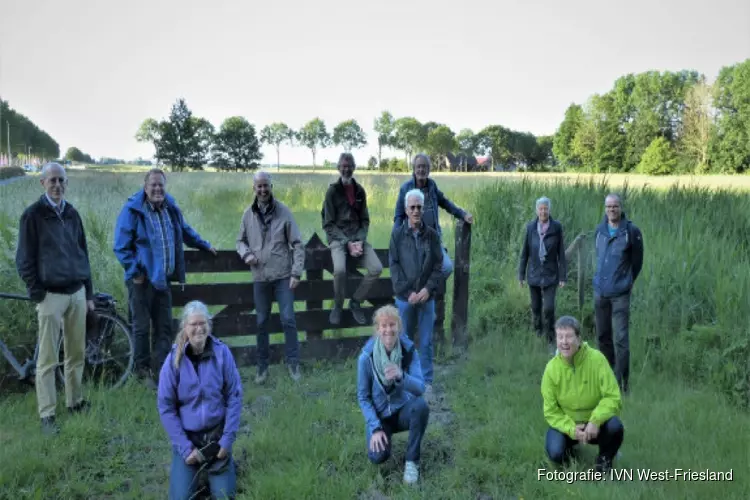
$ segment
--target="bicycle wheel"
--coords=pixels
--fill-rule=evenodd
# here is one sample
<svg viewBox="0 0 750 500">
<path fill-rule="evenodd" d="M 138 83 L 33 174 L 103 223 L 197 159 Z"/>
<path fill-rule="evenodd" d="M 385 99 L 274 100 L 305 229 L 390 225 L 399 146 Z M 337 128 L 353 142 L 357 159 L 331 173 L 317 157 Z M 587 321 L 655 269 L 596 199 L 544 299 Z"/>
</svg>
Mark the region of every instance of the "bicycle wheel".
<svg viewBox="0 0 750 500">
<path fill-rule="evenodd" d="M 85 354 L 84 383 L 91 384 L 107 389 L 116 389 L 124 383 L 132 372 L 134 361 L 134 345 L 128 324 L 118 315 L 108 310 L 95 309 L 92 321 L 87 325 Z M 57 377 L 60 381 L 64 380 L 64 354 L 63 343 L 61 338 L 60 349 L 60 362 L 57 368 Z"/>
</svg>

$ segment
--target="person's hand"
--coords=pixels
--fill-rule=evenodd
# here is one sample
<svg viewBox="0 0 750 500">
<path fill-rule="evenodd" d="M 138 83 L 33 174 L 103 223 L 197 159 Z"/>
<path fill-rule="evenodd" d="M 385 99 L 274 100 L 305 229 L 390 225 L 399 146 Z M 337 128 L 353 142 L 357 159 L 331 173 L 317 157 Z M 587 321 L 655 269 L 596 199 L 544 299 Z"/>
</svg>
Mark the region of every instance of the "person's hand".
<svg viewBox="0 0 750 500">
<path fill-rule="evenodd" d="M 347 244 L 347 248 L 348 252 L 351 256 L 356 257 L 356 249 L 357 247 L 355 242 L 349 241 Z"/>
<path fill-rule="evenodd" d="M 196 448 L 194 448 L 191 452 L 190 454 L 184 462 L 188 465 L 194 465 L 200 462 L 200 457 Z"/>
<path fill-rule="evenodd" d="M 209 247 L 209 252 L 213 254 L 215 256 L 217 256 L 217 250 L 215 248 L 211 247 L 210 249 Z"/>
<path fill-rule="evenodd" d="M 220 459 L 224 459 L 227 455 L 228 453 L 226 449 L 222 447 L 221 447 L 217 455 L 217 458 Z"/>
<path fill-rule="evenodd" d="M 386 380 L 399 380 L 402 378 L 403 374 L 402 370 L 398 365 L 391 363 L 385 367 L 385 373 Z"/>
<path fill-rule="evenodd" d="M 141 275 L 140 276 L 134 277 L 133 280 L 134 283 L 139 285 L 144 283 L 145 277 L 146 276 Z"/>
<path fill-rule="evenodd" d="M 519 280 L 519 286 L 523 288 L 525 283 L 524 280 Z"/>
<path fill-rule="evenodd" d="M 419 297 L 417 293 L 415 292 L 411 292 L 408 298 L 408 303 L 414 305 L 412 304 L 416 304 L 419 300 Z"/>
<path fill-rule="evenodd" d="M 419 293 L 418 296 L 418 302 L 423 303 L 430 299 L 430 294 L 427 288 L 423 288 Z"/>
<path fill-rule="evenodd" d="M 575 430 L 575 439 L 580 442 L 585 444 L 587 441 L 587 436 L 585 430 L 585 424 L 577 424 Z"/>
<path fill-rule="evenodd" d="M 464 221 L 469 224 L 473 224 L 474 220 L 473 215 L 467 212 L 463 218 Z"/>
<path fill-rule="evenodd" d="M 561 288 L 565 286 L 566 282 L 564 281 L 560 281 L 559 283 L 559 287 Z"/>
<path fill-rule="evenodd" d="M 584 430 L 584 431 L 586 435 L 587 441 L 590 441 L 597 438 L 599 431 L 599 427 L 595 424 L 589 421 Z"/>
<path fill-rule="evenodd" d="M 93 312 L 95 309 L 95 305 L 93 300 L 87 300 L 87 307 L 88 311 Z"/>
<path fill-rule="evenodd" d="M 384 431 L 378 431 L 372 434 L 370 441 L 370 451 L 374 452 L 378 452 L 385 451 L 388 443 L 388 439 Z"/>
<path fill-rule="evenodd" d="M 254 254 L 249 254 L 245 259 L 245 263 L 248 265 L 252 266 L 256 264 L 257 264 L 258 261 Z"/>
<path fill-rule="evenodd" d="M 292 277 L 290 279 L 289 288 L 293 290 L 297 287 L 300 281 L 298 278 Z"/>
</svg>

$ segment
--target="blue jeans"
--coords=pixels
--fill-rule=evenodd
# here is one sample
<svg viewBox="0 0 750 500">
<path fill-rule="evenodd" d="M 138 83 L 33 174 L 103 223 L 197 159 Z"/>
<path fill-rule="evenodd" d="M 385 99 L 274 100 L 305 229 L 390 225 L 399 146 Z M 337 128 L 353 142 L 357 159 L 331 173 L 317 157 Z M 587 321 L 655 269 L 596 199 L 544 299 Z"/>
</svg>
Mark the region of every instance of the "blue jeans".
<svg viewBox="0 0 750 500">
<path fill-rule="evenodd" d="M 421 444 L 429 419 L 429 408 L 425 400 L 420 396 L 411 400 L 390 417 L 381 418 L 381 425 L 387 437 L 387 444 L 384 451 L 377 452 L 370 450 L 370 444 L 371 434 L 367 433 L 366 438 L 366 444 L 370 461 L 375 464 L 383 464 L 391 455 L 392 434 L 400 432 L 409 431 L 405 460 L 418 463 L 421 455 Z"/>
<path fill-rule="evenodd" d="M 599 454 L 611 460 L 615 457 L 623 441 L 624 435 L 624 426 L 619 418 L 615 416 L 603 423 L 600 428 L 598 436 L 589 443 L 599 445 Z M 573 447 L 579 443 L 556 429 L 549 428 L 547 432 L 545 446 L 547 454 L 550 460 L 555 463 L 562 464 L 568 461 L 571 455 Z"/>
<path fill-rule="evenodd" d="M 195 494 L 198 484 L 198 479 L 197 474 L 201 465 L 187 465 L 182 456 L 173 451 L 173 456 L 171 468 L 169 490 L 169 500 L 188 500 Z M 236 491 L 236 468 L 233 458 L 230 454 L 228 466 L 219 473 L 208 472 L 208 479 L 209 485 L 213 498 L 220 499 L 234 498 Z"/>
<path fill-rule="evenodd" d="M 435 312 L 435 300 L 431 298 L 423 304 L 411 304 L 396 297 L 396 302 L 400 315 L 404 330 L 408 338 L 414 340 L 415 333 L 418 332 L 419 340 L 418 351 L 420 358 L 420 362 L 425 384 L 432 384 L 433 376 L 433 346 L 432 339 L 436 313 Z"/>
<path fill-rule="evenodd" d="M 447 250 L 444 246 L 442 249 L 443 253 L 443 257 L 442 272 L 443 279 L 447 280 L 454 270 L 454 266 L 452 261 L 448 254 Z"/>
<path fill-rule="evenodd" d="M 282 328 L 285 334 L 286 356 L 287 364 L 296 365 L 299 360 L 299 343 L 294 310 L 294 290 L 289 288 L 290 278 L 264 282 L 254 282 L 254 297 L 257 320 L 257 365 L 259 370 L 267 369 L 269 362 L 269 340 L 268 323 L 271 313 L 272 305 L 274 298 L 279 305 L 279 309 Z"/>
</svg>

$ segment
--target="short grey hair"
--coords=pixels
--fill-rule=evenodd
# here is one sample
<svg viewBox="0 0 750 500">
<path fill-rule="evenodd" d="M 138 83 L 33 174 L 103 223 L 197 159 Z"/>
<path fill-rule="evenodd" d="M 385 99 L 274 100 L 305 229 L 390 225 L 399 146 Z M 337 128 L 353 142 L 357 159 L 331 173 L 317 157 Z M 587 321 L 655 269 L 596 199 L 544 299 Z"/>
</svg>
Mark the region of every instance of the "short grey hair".
<svg viewBox="0 0 750 500">
<path fill-rule="evenodd" d="M 605 204 L 606 206 L 606 201 L 608 198 L 612 198 L 616 199 L 621 209 L 622 207 L 622 202 L 621 198 L 618 194 L 614 193 L 609 193 L 605 198 Z"/>
<path fill-rule="evenodd" d="M 416 165 L 417 160 L 421 158 L 422 159 L 424 159 L 427 163 L 428 169 L 432 170 L 431 169 L 431 161 L 429 156 L 423 153 L 418 153 L 420 154 L 415 155 L 413 159 L 412 160 L 412 169 L 414 169 Z"/>
<path fill-rule="evenodd" d="M 407 203 L 409 198 L 416 197 L 419 201 L 423 205 L 425 200 L 424 195 L 420 189 L 415 188 L 407 192 L 404 199 L 404 202 Z"/>
<path fill-rule="evenodd" d="M 183 309 L 180 324 L 180 330 L 184 329 L 190 316 L 196 315 L 200 315 L 206 318 L 206 320 L 209 326 L 209 333 L 211 330 L 212 320 L 212 316 L 210 313 L 206 304 L 198 300 L 195 300 L 188 303 Z"/>
<path fill-rule="evenodd" d="M 581 330 L 581 326 L 577 319 L 571 316 L 562 316 L 556 321 L 555 325 L 555 329 L 569 329 L 573 330 L 576 336 L 580 338 Z"/>
<path fill-rule="evenodd" d="M 59 168 L 67 178 L 67 174 L 64 167 L 60 164 L 56 162 L 49 162 L 44 164 L 41 170 L 41 178 L 46 179 L 48 173 L 51 169 L 55 168 Z"/>
<path fill-rule="evenodd" d="M 268 171 L 258 170 L 253 176 L 253 182 L 254 182 L 263 178 L 264 178 L 270 183 L 268 184 L 272 183 L 271 175 Z"/>
<path fill-rule="evenodd" d="M 549 198 L 545 196 L 536 200 L 535 207 L 538 209 L 540 205 L 546 205 L 551 212 L 551 202 Z"/>
</svg>

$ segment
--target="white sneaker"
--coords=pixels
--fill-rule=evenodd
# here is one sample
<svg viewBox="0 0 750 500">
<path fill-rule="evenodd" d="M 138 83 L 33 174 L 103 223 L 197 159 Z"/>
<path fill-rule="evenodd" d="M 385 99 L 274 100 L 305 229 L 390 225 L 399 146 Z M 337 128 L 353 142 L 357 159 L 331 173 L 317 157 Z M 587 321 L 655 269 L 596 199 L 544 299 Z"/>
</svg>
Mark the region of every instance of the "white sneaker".
<svg viewBox="0 0 750 500">
<path fill-rule="evenodd" d="M 404 482 L 408 484 L 413 484 L 417 482 L 419 478 L 419 474 L 418 467 L 416 463 L 412 461 L 406 461 L 405 465 L 404 476 Z"/>
</svg>

